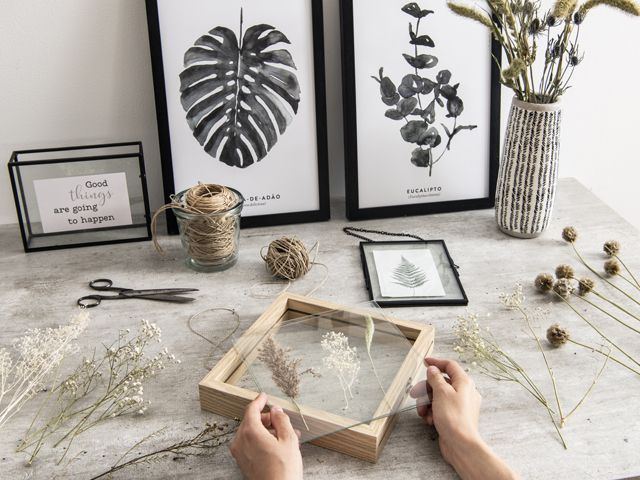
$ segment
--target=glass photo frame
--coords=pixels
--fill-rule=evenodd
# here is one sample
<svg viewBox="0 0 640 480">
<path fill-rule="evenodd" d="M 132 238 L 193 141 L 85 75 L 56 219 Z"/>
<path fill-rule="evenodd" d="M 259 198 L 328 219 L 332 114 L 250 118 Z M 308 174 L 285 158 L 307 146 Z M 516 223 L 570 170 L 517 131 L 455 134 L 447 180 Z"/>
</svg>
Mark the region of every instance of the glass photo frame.
<svg viewBox="0 0 640 480">
<path fill-rule="evenodd" d="M 436 306 L 467 305 L 468 299 L 459 278 L 457 267 L 454 263 L 443 240 L 421 241 L 360 242 L 360 246 L 364 276 L 371 300 L 382 307 L 428 305 Z"/>
<path fill-rule="evenodd" d="M 242 336 L 234 340 L 234 345 L 199 384 L 202 409 L 228 417 L 242 417 L 246 405 L 262 391 L 268 394 L 267 406 L 279 406 L 287 412 L 294 427 L 300 431 L 300 442 L 307 442 L 372 462 L 376 462 L 400 412 L 416 409 L 416 402 L 428 402 L 426 398 L 415 400 L 408 397 L 411 386 L 424 379 L 425 370 L 423 360 L 433 349 L 435 332 L 432 326 L 400 319 L 385 314 L 378 308 L 344 306 L 285 292 L 275 300 Z"/>
</svg>

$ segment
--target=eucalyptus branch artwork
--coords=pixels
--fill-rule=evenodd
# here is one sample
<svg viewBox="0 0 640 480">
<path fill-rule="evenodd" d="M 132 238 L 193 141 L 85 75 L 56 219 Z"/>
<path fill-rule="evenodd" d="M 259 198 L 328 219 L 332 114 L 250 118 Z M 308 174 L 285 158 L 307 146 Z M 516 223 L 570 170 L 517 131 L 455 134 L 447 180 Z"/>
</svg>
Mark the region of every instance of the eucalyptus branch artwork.
<svg viewBox="0 0 640 480">
<path fill-rule="evenodd" d="M 102 345 L 103 353 L 95 352 L 91 358 L 85 358 L 69 376 L 48 392 L 18 448 L 17 452 L 27 452 L 29 456 L 28 464 L 32 464 L 40 451 L 51 438 L 52 448 L 64 445 L 64 452 L 58 461 L 58 465 L 64 459 L 77 436 L 90 429 L 112 418 L 130 414 L 144 415 L 151 402 L 144 399 L 144 386 L 169 365 L 181 363 L 165 348 L 154 354 L 148 351 L 151 343 L 161 343 L 161 331 L 155 324 L 143 320 L 137 333 L 131 335 L 129 329 L 120 331 L 117 339 L 109 345 Z M 41 419 L 49 409 L 53 411 L 46 419 Z"/>
<path fill-rule="evenodd" d="M 301 375 L 298 370 L 302 358 L 291 358 L 289 349 L 284 348 L 277 344 L 272 337 L 268 337 L 264 342 L 262 347 L 259 351 L 258 357 L 270 370 L 272 374 L 272 379 L 277 386 L 286 396 L 290 398 L 298 410 L 305 426 L 309 430 L 306 420 L 299 405 L 296 400 L 300 392 L 299 388 L 301 379 Z"/>
<path fill-rule="evenodd" d="M 451 84 L 452 74 L 450 70 L 444 69 L 439 71 L 434 79 L 423 76 L 423 71 L 435 68 L 439 62 L 438 56 L 428 53 L 419 53 L 424 49 L 431 49 L 435 47 L 435 43 L 429 35 L 420 32 L 421 21 L 435 11 L 423 9 L 413 1 L 403 6 L 401 10 L 415 19 L 415 24 L 409 21 L 408 34 L 412 54 L 403 53 L 403 57 L 413 70 L 403 77 L 398 87 L 390 77 L 384 75 L 384 68 L 380 67 L 377 77 L 371 76 L 379 85 L 382 102 L 389 107 L 385 112 L 385 117 L 395 121 L 404 121 L 400 133 L 404 141 L 416 145 L 411 155 L 411 163 L 418 167 L 427 168 L 430 177 L 434 167 L 451 149 L 453 138 L 464 130 L 474 130 L 478 125 L 459 125 L 458 120 L 464 109 L 464 104 L 458 92 L 460 83 Z M 445 121 L 437 121 L 444 112 Z M 441 130 L 447 136 L 444 145 Z"/>
<path fill-rule="evenodd" d="M 243 32 L 243 9 L 240 9 L 239 34 L 224 26 L 217 26 L 196 40 L 184 55 L 184 69 L 180 75 L 181 102 L 186 114 L 186 120 L 196 139 L 209 155 L 230 166 L 245 168 L 265 158 L 291 123 L 298 110 L 301 92 L 292 55 L 287 49 L 279 48 L 280 44 L 291 44 L 286 35 L 271 25 L 263 24 L 253 25 Z"/>
<path fill-rule="evenodd" d="M 393 271 L 393 283 L 412 290 L 412 296 L 415 296 L 415 289 L 425 284 L 429 281 L 427 276 L 423 269 L 406 259 L 405 256 L 401 256 L 400 262 Z"/>
<path fill-rule="evenodd" d="M 346 410 L 349 408 L 349 398 L 354 399 L 352 389 L 360 370 L 360 362 L 357 351 L 357 347 L 350 347 L 348 337 L 341 332 L 329 331 L 322 336 L 321 347 L 328 355 L 323 358 L 323 365 L 337 376 L 344 395 L 345 405 L 343 409 Z"/>
<path fill-rule="evenodd" d="M 0 348 L 0 429 L 28 402 L 40 391 L 51 387 L 55 380 L 59 365 L 67 357 L 75 353 L 77 348 L 74 342 L 86 328 L 89 318 L 87 311 L 81 311 L 67 323 L 56 328 L 30 329 L 20 338 L 13 343 L 13 356 L 10 349 Z"/>
</svg>

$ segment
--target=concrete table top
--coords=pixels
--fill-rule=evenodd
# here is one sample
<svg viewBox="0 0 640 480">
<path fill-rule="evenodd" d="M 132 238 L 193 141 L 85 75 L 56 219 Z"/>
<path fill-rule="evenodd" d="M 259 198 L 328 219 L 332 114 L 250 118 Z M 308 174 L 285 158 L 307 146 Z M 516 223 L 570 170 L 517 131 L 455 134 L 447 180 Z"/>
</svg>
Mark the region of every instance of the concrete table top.
<svg viewBox="0 0 640 480">
<path fill-rule="evenodd" d="M 163 331 L 163 344 L 183 362 L 162 372 L 144 392 L 152 404 L 145 416 L 118 417 L 79 435 L 67 457 L 73 461 L 54 466 L 62 451 L 45 447 L 33 466 L 26 468 L 24 455 L 13 452 L 37 408 L 37 400 L 30 403 L 0 431 L 0 477 L 4 479 L 41 478 L 89 478 L 108 469 L 122 454 L 145 436 L 165 426 L 163 434 L 135 450 L 142 452 L 195 435 L 207 421 L 222 420 L 200 410 L 197 385 L 222 353 L 189 331 L 186 320 L 195 313 L 214 307 L 234 307 L 241 317 L 241 330 L 247 328 L 273 300 L 255 296 L 256 284 L 271 280 L 259 255 L 260 248 L 282 235 L 296 236 L 309 245 L 320 241 L 319 261 L 328 266 L 328 280 L 313 296 L 346 305 L 367 301 L 357 240 L 340 232 L 346 223 L 343 202 L 334 202 L 331 222 L 242 230 L 239 262 L 228 271 L 208 274 L 191 271 L 184 266 L 178 237 L 161 237 L 168 254 L 160 257 L 149 242 L 24 254 L 17 226 L 0 226 L 0 346 L 8 346 L 28 328 L 54 326 L 67 322 L 76 310 L 75 299 L 90 292 L 86 283 L 95 278 L 108 278 L 125 287 L 148 288 L 180 286 L 200 288 L 193 304 L 177 305 L 136 300 L 107 302 L 91 310 L 91 323 L 78 342 L 83 353 L 115 338 L 119 329 L 136 328 L 142 318 L 156 323 Z M 539 272 L 552 271 L 558 263 L 570 263 L 583 273 L 570 247 L 559 239 L 562 227 L 572 224 L 580 231 L 579 247 L 599 267 L 604 259 L 601 244 L 612 237 L 622 242 L 625 263 L 640 273 L 640 233 L 575 180 L 561 180 L 553 220 L 547 232 L 535 240 L 509 238 L 497 230 L 491 210 L 355 222 L 350 225 L 396 232 L 408 232 L 432 239 L 444 239 L 457 265 L 470 302 L 469 306 L 491 330 L 501 346 L 520 362 L 549 396 L 553 398 L 544 364 L 520 317 L 499 305 L 498 294 L 522 282 L 530 304 L 549 310 L 549 323 L 536 325 L 542 335 L 552 321 L 567 325 L 575 338 L 585 342 L 598 342 L 590 329 L 567 306 L 536 294 L 530 284 Z M 518 385 L 491 379 L 471 370 L 482 397 L 481 432 L 486 441 L 526 479 L 622 478 L 640 474 L 640 378 L 610 362 L 585 404 L 572 417 L 563 431 L 569 450 L 563 450 L 545 410 Z M 442 460 L 433 431 L 426 428 L 413 411 L 402 414 L 377 464 L 371 464 L 311 445 L 302 445 L 306 479 L 393 479 L 455 478 L 455 472 Z M 214 453 L 182 459 L 173 457 L 119 472 L 114 478 L 174 478 L 233 479 L 242 478 L 226 447 Z M 587 389 L 603 359 L 595 354 L 570 345 L 547 353 L 555 371 L 564 408 L 569 410 Z M 452 327 L 458 315 L 465 313 L 465 307 L 420 307 L 388 309 L 395 316 L 436 326 L 435 356 L 454 358 Z M 628 352 L 640 359 L 640 339 L 604 317 L 589 313 L 603 329 L 626 346 Z M 199 330 L 213 340 L 224 337 L 232 326 L 230 315 L 219 312 L 195 324 Z M 306 277 L 290 286 L 293 292 L 305 294 L 323 278 L 322 268 L 314 268 Z M 82 360 L 80 354 L 65 363 L 67 370 Z M 275 294 L 279 286 L 259 287 Z"/>
</svg>

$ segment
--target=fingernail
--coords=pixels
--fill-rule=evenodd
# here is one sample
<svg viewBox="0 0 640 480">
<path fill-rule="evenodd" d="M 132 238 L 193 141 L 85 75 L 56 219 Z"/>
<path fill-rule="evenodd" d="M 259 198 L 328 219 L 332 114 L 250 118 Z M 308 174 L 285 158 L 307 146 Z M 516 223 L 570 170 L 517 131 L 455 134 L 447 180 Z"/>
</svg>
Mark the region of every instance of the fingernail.
<svg viewBox="0 0 640 480">
<path fill-rule="evenodd" d="M 435 375 L 440 373 L 440 371 L 437 367 L 433 366 L 429 366 L 427 369 L 427 374 Z"/>
<path fill-rule="evenodd" d="M 283 413 L 283 409 L 281 407 L 277 406 L 273 406 L 271 410 L 276 413 Z"/>
</svg>

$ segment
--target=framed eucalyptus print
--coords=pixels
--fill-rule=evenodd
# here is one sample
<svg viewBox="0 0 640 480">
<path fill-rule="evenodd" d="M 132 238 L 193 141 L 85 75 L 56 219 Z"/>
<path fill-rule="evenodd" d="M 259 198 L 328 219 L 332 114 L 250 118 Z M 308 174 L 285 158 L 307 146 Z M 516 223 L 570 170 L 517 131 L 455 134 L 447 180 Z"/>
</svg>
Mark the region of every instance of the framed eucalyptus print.
<svg viewBox="0 0 640 480">
<path fill-rule="evenodd" d="M 406 215 L 412 215 L 493 207 L 499 150 L 499 66 L 500 50 L 484 26 L 475 24 L 471 30 L 469 23 L 449 11 L 445 1 L 369 0 L 341 0 L 341 25 L 342 29 L 347 217 L 352 220 Z"/>
<path fill-rule="evenodd" d="M 165 197 L 201 182 L 227 185 L 241 192 L 245 198 L 242 226 L 257 226 L 325 220 L 329 218 L 329 205 L 325 95 L 321 0 L 290 1 L 284 0 L 250 0 L 220 3 L 209 0 L 146 0 L 164 183 Z M 171 213 L 168 222 L 170 233 L 178 232 Z"/>
</svg>

